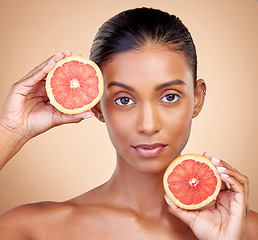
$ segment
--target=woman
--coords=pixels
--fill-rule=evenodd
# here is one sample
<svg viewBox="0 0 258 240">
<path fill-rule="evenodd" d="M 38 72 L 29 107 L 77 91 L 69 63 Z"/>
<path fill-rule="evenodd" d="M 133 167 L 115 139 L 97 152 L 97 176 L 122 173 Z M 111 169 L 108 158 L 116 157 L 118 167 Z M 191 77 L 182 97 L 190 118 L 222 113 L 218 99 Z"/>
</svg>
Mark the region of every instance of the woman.
<svg viewBox="0 0 258 240">
<path fill-rule="evenodd" d="M 104 184 L 78 197 L 62 203 L 47 202 L 22 206 L 9 211 L 0 217 L 0 235 L 5 239 L 178 239 L 254 239 L 257 226 L 257 214 L 248 210 L 248 179 L 225 162 L 211 157 L 207 153 L 203 154 L 212 160 L 217 167 L 224 183 L 215 205 L 208 209 L 199 211 L 187 211 L 177 208 L 164 194 L 162 179 L 165 169 L 173 159 L 180 155 L 188 140 L 190 134 L 192 119 L 199 114 L 203 106 L 206 90 L 205 81 L 196 79 L 197 62 L 194 43 L 187 29 L 178 18 L 158 10 L 142 8 L 120 13 L 102 25 L 97 34 L 92 46 L 90 58 L 100 66 L 105 80 L 104 94 L 101 100 L 92 110 L 82 114 L 70 116 L 60 113 L 50 105 L 45 91 L 44 80 L 46 75 L 60 59 L 72 55 L 70 51 L 60 53 L 47 60 L 14 85 L 2 108 L 0 115 L 1 150 L 0 164 L 2 168 L 26 142 L 37 135 L 55 126 L 66 123 L 74 123 L 94 115 L 101 121 L 105 123 L 117 156 L 117 165 L 112 177 Z M 226 189 L 226 183 L 230 185 L 230 189 Z"/>
</svg>

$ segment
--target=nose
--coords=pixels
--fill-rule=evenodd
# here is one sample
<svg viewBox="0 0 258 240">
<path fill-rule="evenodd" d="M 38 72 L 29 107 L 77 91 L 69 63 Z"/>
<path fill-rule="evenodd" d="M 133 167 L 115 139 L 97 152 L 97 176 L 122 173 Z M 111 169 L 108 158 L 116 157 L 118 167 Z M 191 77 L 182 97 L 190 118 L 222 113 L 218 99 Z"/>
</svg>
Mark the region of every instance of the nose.
<svg viewBox="0 0 258 240">
<path fill-rule="evenodd" d="M 138 116 L 138 122 L 137 129 L 140 134 L 144 134 L 148 136 L 150 136 L 154 134 L 159 132 L 161 129 L 161 127 L 160 114 L 159 114 L 157 106 L 155 106 L 150 104 L 146 104 L 140 108 Z"/>
</svg>

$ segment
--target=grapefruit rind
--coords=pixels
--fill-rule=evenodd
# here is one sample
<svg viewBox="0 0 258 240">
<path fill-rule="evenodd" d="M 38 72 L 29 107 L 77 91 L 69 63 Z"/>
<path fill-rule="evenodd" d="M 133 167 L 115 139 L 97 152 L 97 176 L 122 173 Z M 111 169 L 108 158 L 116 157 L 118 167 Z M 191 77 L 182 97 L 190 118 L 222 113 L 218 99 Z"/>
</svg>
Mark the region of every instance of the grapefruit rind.
<svg viewBox="0 0 258 240">
<path fill-rule="evenodd" d="M 196 154 L 185 154 L 173 160 L 171 163 L 168 167 L 163 177 L 163 184 L 165 191 L 167 195 L 170 199 L 172 201 L 179 207 L 183 209 L 189 210 L 193 210 L 200 209 L 211 203 L 211 202 L 215 200 L 221 188 L 221 179 L 214 164 L 207 158 L 203 156 Z M 182 162 L 188 159 L 192 159 L 199 162 L 207 164 L 209 167 L 213 172 L 217 179 L 217 184 L 215 190 L 212 195 L 211 194 L 208 198 L 197 204 L 192 204 L 190 205 L 184 204 L 177 199 L 169 189 L 169 185 L 167 181 L 170 174 L 176 166 Z"/>
<path fill-rule="evenodd" d="M 86 111 L 90 109 L 96 105 L 102 97 L 104 89 L 104 86 L 102 73 L 100 69 L 97 64 L 92 61 L 88 59 L 86 59 L 80 56 L 71 56 L 63 59 L 57 62 L 55 66 L 48 74 L 46 78 L 46 91 L 50 101 L 50 104 L 60 111 L 67 114 L 78 114 Z M 61 66 L 65 63 L 74 60 L 76 60 L 83 63 L 84 64 L 88 64 L 92 66 L 95 69 L 97 78 L 98 78 L 98 89 L 99 91 L 97 97 L 90 103 L 79 108 L 69 109 L 65 108 L 60 104 L 56 101 L 52 91 L 51 84 L 51 79 L 56 69 Z"/>
</svg>

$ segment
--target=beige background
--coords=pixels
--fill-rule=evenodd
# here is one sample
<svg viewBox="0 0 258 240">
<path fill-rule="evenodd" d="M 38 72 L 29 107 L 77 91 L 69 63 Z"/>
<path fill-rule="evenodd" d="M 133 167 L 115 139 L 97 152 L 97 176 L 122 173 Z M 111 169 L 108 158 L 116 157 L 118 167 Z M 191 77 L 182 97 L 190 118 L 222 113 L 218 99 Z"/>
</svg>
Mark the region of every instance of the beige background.
<svg viewBox="0 0 258 240">
<path fill-rule="evenodd" d="M 258 120 L 257 96 L 258 86 L 258 53 L 257 49 L 258 37 L 258 3 L 254 0 L 197 0 L 193 1 L 181 0 L 111 0 L 107 1 L 67 0 L 16 0 L 10 1 L 0 0 L 0 27 L 1 31 L 0 58 L 0 74 L 1 78 L 0 97 L 0 104 L 2 104 L 12 84 L 41 62 L 53 54 L 70 49 L 76 54 L 88 57 L 90 46 L 97 30 L 103 22 L 115 14 L 125 9 L 144 6 L 159 8 L 179 16 L 190 30 L 195 41 L 198 53 L 198 77 L 206 80 L 208 87 L 206 102 L 203 111 L 193 124 L 192 136 L 184 152 L 190 152 L 201 153 L 206 150 L 213 156 L 222 158 L 250 178 L 250 204 L 252 209 L 258 211 L 257 167 Z M 95 119 L 89 119 L 80 123 L 58 127 L 30 141 L 6 166 L 0 174 L 0 212 L 21 204 L 46 200 L 62 201 L 78 195 L 104 182 L 110 177 L 115 165 L 115 156 L 114 151 L 109 141 L 104 125 Z"/>
</svg>

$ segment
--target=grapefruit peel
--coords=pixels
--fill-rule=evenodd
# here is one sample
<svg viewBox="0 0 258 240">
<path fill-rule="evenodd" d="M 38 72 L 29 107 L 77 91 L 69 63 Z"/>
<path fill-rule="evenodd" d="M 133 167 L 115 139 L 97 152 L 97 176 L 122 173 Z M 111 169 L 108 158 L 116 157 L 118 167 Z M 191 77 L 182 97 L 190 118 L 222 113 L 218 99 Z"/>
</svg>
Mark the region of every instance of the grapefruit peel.
<svg viewBox="0 0 258 240">
<path fill-rule="evenodd" d="M 71 56 L 63 59 L 57 62 L 54 68 L 47 74 L 45 88 L 46 86 L 46 91 L 50 101 L 50 104 L 60 111 L 67 114 L 76 114 L 84 112 L 90 109 L 96 105 L 100 100 L 103 94 L 104 88 L 103 78 L 102 73 L 100 69 L 97 64 L 92 61 L 88 59 L 86 59 L 80 56 Z M 83 106 L 71 108 L 70 109 L 65 107 L 58 102 L 55 97 L 53 93 L 53 89 L 51 85 L 51 82 L 56 70 L 61 67 L 66 63 L 68 63 L 72 61 L 77 61 L 82 64 L 91 66 L 95 71 L 95 76 L 98 80 L 98 85 L 97 83 L 98 90 L 98 94 L 94 97 L 90 103 L 84 104 L 83 105 Z M 76 88 L 80 87 L 80 85 L 79 80 L 75 79 L 71 79 L 70 83 L 70 87 L 75 89 Z M 84 73 L 87 74 L 87 72 Z"/>
<path fill-rule="evenodd" d="M 214 202 L 220 190 L 221 186 L 221 179 L 214 164 L 207 158 L 201 155 L 193 154 L 185 154 L 173 160 L 166 170 L 163 179 L 163 185 L 166 193 L 170 200 L 174 203 L 179 207 L 183 209 L 190 210 L 202 209 L 212 205 L 212 202 Z M 206 191 L 210 192 L 208 195 L 204 192 Z M 206 168 L 203 173 L 202 168 Z M 193 172 L 188 173 L 185 171 L 190 171 L 189 170 Z M 188 200 L 183 199 L 188 197 Z M 199 199 L 203 197 L 202 201 Z M 196 170 L 193 169 L 197 166 Z M 195 199 L 197 194 L 197 200 Z M 175 172 L 176 166 L 177 168 Z M 200 169 L 198 170 L 198 166 Z"/>
</svg>

